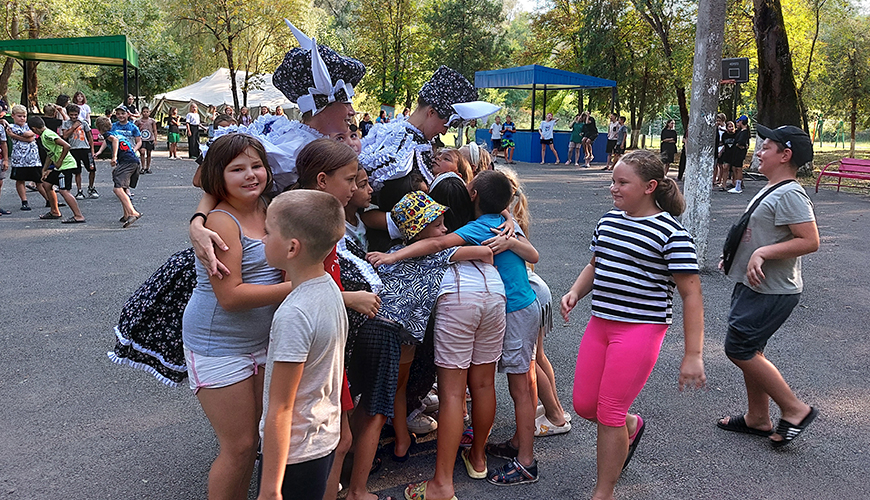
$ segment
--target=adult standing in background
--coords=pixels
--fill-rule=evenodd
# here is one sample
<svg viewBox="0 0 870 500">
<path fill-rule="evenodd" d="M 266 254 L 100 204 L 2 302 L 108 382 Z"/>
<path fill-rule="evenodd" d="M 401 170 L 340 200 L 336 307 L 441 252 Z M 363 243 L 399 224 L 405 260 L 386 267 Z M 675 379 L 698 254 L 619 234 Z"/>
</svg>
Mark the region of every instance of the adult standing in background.
<svg viewBox="0 0 870 500">
<path fill-rule="evenodd" d="M 493 123 L 490 128 L 491 137 L 492 143 L 493 161 L 495 162 L 498 156 L 498 152 L 502 149 L 502 135 L 501 131 L 502 125 L 500 116 L 496 116 Z"/>
<path fill-rule="evenodd" d="M 130 121 L 131 120 L 135 120 L 141 117 L 138 107 L 135 104 L 135 99 L 132 94 L 128 94 L 125 101 L 125 106 L 128 111 Z"/>
<path fill-rule="evenodd" d="M 200 144 L 199 142 L 200 126 L 201 121 L 198 112 L 198 106 L 194 103 L 190 103 L 190 112 L 185 116 L 188 139 L 188 159 L 195 159 L 199 157 L 200 153 Z"/>
<path fill-rule="evenodd" d="M 362 120 L 359 126 L 361 137 L 362 138 L 366 137 L 373 126 L 374 125 L 371 120 L 369 113 L 364 113 Z"/>
<path fill-rule="evenodd" d="M 677 133 L 675 129 L 675 120 L 671 119 L 666 122 L 666 125 L 661 134 L 660 153 L 662 162 L 665 166 L 665 174 L 666 176 L 677 152 Z"/>
<path fill-rule="evenodd" d="M 555 124 L 558 120 L 553 118 L 553 113 L 547 113 L 545 120 L 541 122 L 539 129 L 541 149 L 541 164 L 545 164 L 545 157 L 547 144 L 556 157 L 556 164 L 560 163 L 559 156 L 554 147 L 553 142 Z"/>
<path fill-rule="evenodd" d="M 376 123 L 389 123 L 389 119 L 386 116 L 385 110 L 381 110 L 377 119 L 376 118 Z"/>
</svg>

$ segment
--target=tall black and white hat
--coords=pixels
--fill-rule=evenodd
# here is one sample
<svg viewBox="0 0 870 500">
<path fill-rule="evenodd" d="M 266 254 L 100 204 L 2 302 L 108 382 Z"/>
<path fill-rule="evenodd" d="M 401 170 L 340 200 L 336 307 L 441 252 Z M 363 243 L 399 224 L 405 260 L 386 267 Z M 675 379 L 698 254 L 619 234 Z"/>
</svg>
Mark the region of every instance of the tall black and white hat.
<svg viewBox="0 0 870 500">
<path fill-rule="evenodd" d="M 429 103 L 442 118 L 447 118 L 455 113 L 454 104 L 475 101 L 478 97 L 476 89 L 461 73 L 442 65 L 423 86 L 419 92 L 419 97 Z"/>
<path fill-rule="evenodd" d="M 316 114 L 332 102 L 350 102 L 354 94 L 354 86 L 358 85 L 365 73 L 365 65 L 356 59 L 342 55 L 323 45 L 317 45 L 316 40 L 307 36 L 285 19 L 287 23 L 300 45 L 286 54 L 284 59 L 273 75 L 273 84 L 292 102 L 297 103 L 302 114 L 309 111 Z"/>
</svg>

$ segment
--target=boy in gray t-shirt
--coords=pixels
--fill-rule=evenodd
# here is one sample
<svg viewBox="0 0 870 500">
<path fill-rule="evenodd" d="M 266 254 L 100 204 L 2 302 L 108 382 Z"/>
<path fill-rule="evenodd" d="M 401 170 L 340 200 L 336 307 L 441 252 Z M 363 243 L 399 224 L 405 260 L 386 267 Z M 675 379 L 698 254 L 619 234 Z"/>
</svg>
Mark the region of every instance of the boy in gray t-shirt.
<svg viewBox="0 0 870 500">
<path fill-rule="evenodd" d="M 757 129 L 758 137 L 764 141 L 758 153 L 759 171 L 768 177 L 767 191 L 783 181 L 790 181 L 768 194 L 752 214 L 736 254 L 729 275 L 736 283 L 733 291 L 724 350 L 731 361 L 743 371 L 748 398 L 748 411 L 744 414 L 720 418 L 717 423 L 718 427 L 729 431 L 766 436 L 774 447 L 786 445 L 800 435 L 818 414 L 817 410 L 797 398 L 776 367 L 763 354 L 766 343 L 786 320 L 798 302 L 803 288 L 801 273 L 801 256 L 816 251 L 819 246 L 819 237 L 811 201 L 795 178 L 798 167 L 813 160 L 812 141 L 804 131 L 794 126 L 783 126 L 773 130 L 759 125 Z M 780 407 L 782 416 L 775 429 L 772 424 L 769 412 L 770 398 Z"/>
<path fill-rule="evenodd" d="M 62 122 L 60 131 L 61 137 L 70 144 L 70 154 L 76 161 L 75 179 L 77 190 L 76 199 L 100 198 L 94 186 L 96 167 L 94 159 L 93 140 L 91 129 L 87 122 L 79 119 L 80 107 L 75 104 L 69 104 L 66 109 L 69 119 Z M 83 194 L 81 179 L 82 170 L 88 171 L 89 178 L 88 195 Z"/>
<path fill-rule="evenodd" d="M 323 498 L 339 439 L 341 412 L 340 395 L 343 381 L 344 351 L 348 327 L 346 311 L 339 288 L 323 266 L 324 260 L 344 234 L 344 212 L 338 200 L 330 194 L 312 190 L 296 190 L 277 195 L 268 208 L 266 222 L 265 252 L 269 265 L 285 271 L 294 288 L 274 314 L 270 336 L 265 377 L 263 415 L 260 425 L 263 448 L 261 496 L 272 497 L 280 490 L 284 498 Z"/>
</svg>

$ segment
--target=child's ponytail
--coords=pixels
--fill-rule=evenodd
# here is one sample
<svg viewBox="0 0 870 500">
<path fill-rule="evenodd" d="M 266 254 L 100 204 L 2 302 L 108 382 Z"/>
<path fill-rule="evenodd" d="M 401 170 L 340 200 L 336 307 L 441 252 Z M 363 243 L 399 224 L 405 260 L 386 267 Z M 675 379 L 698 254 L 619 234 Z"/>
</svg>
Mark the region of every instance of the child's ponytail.
<svg viewBox="0 0 870 500">
<path fill-rule="evenodd" d="M 665 175 L 665 167 L 658 155 L 648 150 L 640 149 L 629 152 L 621 157 L 620 161 L 634 167 L 636 173 L 645 182 L 652 180 L 658 181 L 653 195 L 658 206 L 663 210 L 674 216 L 680 216 L 685 210 L 685 200 L 675 181 Z"/>
</svg>

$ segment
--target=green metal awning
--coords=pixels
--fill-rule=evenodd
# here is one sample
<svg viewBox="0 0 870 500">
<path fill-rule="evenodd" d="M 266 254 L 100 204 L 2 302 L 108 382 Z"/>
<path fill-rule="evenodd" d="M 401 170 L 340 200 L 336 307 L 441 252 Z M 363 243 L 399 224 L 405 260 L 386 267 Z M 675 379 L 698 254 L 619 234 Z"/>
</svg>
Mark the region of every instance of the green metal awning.
<svg viewBox="0 0 870 500">
<path fill-rule="evenodd" d="M 0 41 L 0 54 L 23 60 L 43 61 L 100 65 L 111 66 L 124 66 L 126 61 L 127 66 L 138 68 L 139 64 L 137 51 L 127 39 L 126 35 L 111 36 L 45 39 L 24 39 Z"/>
</svg>

